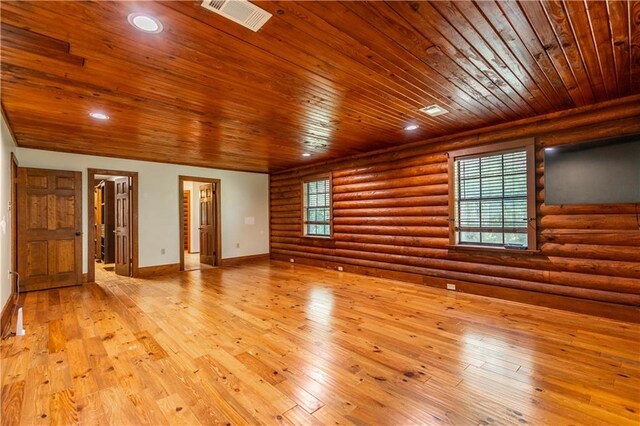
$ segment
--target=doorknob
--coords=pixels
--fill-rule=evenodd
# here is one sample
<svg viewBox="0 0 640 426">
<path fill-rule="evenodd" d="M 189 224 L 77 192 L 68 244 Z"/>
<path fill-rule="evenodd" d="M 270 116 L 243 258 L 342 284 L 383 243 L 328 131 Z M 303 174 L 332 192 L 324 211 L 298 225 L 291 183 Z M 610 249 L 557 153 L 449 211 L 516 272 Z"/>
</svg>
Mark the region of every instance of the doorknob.
<svg viewBox="0 0 640 426">
<path fill-rule="evenodd" d="M 75 234 L 75 236 L 81 236 L 82 234 L 82 232 L 80 231 L 76 231 Z"/>
</svg>

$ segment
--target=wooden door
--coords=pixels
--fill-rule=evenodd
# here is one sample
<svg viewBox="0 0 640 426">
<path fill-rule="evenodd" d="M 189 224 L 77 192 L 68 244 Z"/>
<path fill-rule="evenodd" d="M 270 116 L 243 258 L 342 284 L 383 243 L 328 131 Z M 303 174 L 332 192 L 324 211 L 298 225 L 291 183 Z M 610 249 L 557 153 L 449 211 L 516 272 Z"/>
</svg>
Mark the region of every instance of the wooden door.
<svg viewBox="0 0 640 426">
<path fill-rule="evenodd" d="M 131 276 L 131 237 L 130 214 L 130 177 L 115 179 L 115 271 L 117 275 Z"/>
<path fill-rule="evenodd" d="M 189 252 L 192 250 L 190 248 L 191 244 L 191 223 L 190 219 L 191 209 L 190 205 L 191 197 L 191 190 L 183 190 L 183 237 L 184 235 L 183 242 L 183 250 Z"/>
<path fill-rule="evenodd" d="M 214 202 L 213 184 L 205 184 L 199 186 L 200 224 L 199 228 L 200 234 L 200 262 L 202 263 L 214 265 L 215 249 L 214 226 L 215 222 L 214 213 Z"/>
<path fill-rule="evenodd" d="M 80 172 L 25 168 L 18 168 L 17 211 L 17 220 L 18 224 L 17 241 L 18 251 L 17 264 L 20 282 L 20 291 L 29 291 L 82 284 L 82 245 L 81 192 L 82 178 Z"/>
<path fill-rule="evenodd" d="M 102 224 L 102 233 L 103 237 L 102 244 L 102 259 L 105 264 L 110 264 L 115 262 L 115 182 L 107 180 L 104 180 L 102 187 L 102 207 L 103 211 Z"/>
<path fill-rule="evenodd" d="M 94 242 L 94 259 L 102 259 L 102 246 L 101 242 L 102 224 L 102 211 L 101 207 L 102 203 L 102 191 L 100 185 L 97 185 L 94 189 Z"/>
</svg>

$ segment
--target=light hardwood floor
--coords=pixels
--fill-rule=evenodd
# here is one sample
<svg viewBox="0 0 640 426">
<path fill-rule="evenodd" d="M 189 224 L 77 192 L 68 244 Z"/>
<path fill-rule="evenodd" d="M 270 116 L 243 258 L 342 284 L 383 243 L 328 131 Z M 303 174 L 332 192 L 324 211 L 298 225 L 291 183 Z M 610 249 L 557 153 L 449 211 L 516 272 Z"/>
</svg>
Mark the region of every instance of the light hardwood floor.
<svg viewBox="0 0 640 426">
<path fill-rule="evenodd" d="M 189 272 L 147 280 L 123 278 L 110 274 L 98 274 L 98 284 L 28 294 L 24 301 L 27 336 L 2 341 L 2 424 L 47 424 L 262 424 L 527 424 L 638 424 L 640 408 L 640 328 L 636 325 L 386 280 L 279 262 L 260 261 L 256 264 Z"/>
<path fill-rule="evenodd" d="M 184 259 L 184 271 L 200 270 L 204 269 L 213 268 L 213 265 L 204 264 L 200 262 L 200 253 L 189 253 L 185 250 Z"/>
</svg>

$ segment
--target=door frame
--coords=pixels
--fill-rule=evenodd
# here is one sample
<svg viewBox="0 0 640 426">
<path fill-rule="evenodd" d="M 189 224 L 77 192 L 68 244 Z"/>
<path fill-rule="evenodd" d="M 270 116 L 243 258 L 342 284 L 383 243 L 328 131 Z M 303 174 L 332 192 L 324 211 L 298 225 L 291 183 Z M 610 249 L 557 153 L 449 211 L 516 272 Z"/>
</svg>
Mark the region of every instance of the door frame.
<svg viewBox="0 0 640 426">
<path fill-rule="evenodd" d="M 11 221 L 10 225 L 11 239 L 11 261 L 10 259 L 11 270 L 14 272 L 11 277 L 11 295 L 17 293 L 18 276 L 16 274 L 18 266 L 18 241 L 17 237 L 18 225 L 17 204 L 18 172 L 19 163 L 15 153 L 11 152 L 11 192 L 10 196 L 11 208 Z"/>
<path fill-rule="evenodd" d="M 184 201 L 183 194 L 184 182 L 212 183 L 215 196 L 215 224 L 214 243 L 216 250 L 213 266 L 221 266 L 221 260 L 221 193 L 221 179 L 178 175 L 178 198 L 179 220 L 179 236 L 180 258 L 180 271 L 184 271 L 184 248 L 183 250 L 185 236 L 184 233 Z"/>
<path fill-rule="evenodd" d="M 93 202 L 94 190 L 93 183 L 96 175 L 121 176 L 131 177 L 131 201 L 130 205 L 131 213 L 131 244 L 132 266 L 131 276 L 136 278 L 139 274 L 139 251 L 138 228 L 138 172 L 122 171 L 116 170 L 88 168 L 87 171 L 87 234 L 87 253 L 88 263 L 87 282 L 95 282 L 95 249 L 92 244 L 95 237 L 94 232 L 94 223 L 95 219 Z"/>
</svg>

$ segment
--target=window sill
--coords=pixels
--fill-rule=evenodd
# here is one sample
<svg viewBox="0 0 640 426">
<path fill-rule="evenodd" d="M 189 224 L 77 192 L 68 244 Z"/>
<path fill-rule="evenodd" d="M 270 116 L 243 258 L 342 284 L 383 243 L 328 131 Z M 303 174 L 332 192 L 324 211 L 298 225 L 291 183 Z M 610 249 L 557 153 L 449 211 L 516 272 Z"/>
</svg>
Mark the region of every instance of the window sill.
<svg viewBox="0 0 640 426">
<path fill-rule="evenodd" d="M 514 254 L 539 254 L 541 250 L 523 249 L 515 249 L 511 248 L 497 247 L 477 245 L 446 245 L 447 249 L 453 251 L 464 251 L 485 252 L 489 252 L 497 254 L 501 253 Z"/>
<path fill-rule="evenodd" d="M 332 240 L 335 239 L 331 236 L 310 235 L 301 235 L 302 238 L 314 239 L 323 240 Z"/>
</svg>

